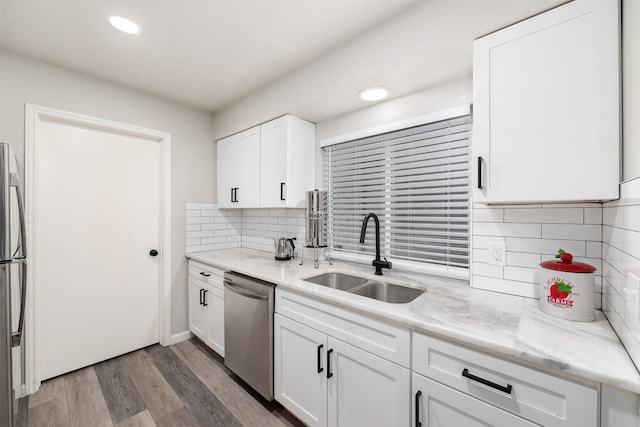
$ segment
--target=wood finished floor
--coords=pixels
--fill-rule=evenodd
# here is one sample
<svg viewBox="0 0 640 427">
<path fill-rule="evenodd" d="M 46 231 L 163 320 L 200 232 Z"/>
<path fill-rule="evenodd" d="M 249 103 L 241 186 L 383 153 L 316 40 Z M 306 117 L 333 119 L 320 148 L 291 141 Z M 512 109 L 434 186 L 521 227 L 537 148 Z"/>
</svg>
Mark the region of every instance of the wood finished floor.
<svg viewBox="0 0 640 427">
<path fill-rule="evenodd" d="M 134 427 L 251 426 L 296 427 L 304 425 L 276 402 L 268 402 L 251 389 L 223 365 L 222 359 L 198 340 L 194 339 L 166 347 L 156 345 L 87 367 L 43 382 L 38 392 L 20 400 L 17 427 L 112 427 Z"/>
</svg>

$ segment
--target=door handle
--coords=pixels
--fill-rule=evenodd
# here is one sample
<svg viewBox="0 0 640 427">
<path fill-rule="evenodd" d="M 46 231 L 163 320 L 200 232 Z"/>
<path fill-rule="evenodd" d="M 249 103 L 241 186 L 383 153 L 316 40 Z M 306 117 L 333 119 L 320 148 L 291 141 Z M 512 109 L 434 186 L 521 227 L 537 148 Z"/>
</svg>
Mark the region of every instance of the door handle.
<svg viewBox="0 0 640 427">
<path fill-rule="evenodd" d="M 477 178 L 477 188 L 479 189 L 483 189 L 483 184 L 482 180 L 483 176 L 482 168 L 483 164 L 483 159 L 480 155 L 478 158 L 477 165 L 477 169 L 478 173 Z"/>
<path fill-rule="evenodd" d="M 26 256 L 27 256 L 26 243 L 26 228 L 23 192 L 18 174 L 10 174 L 10 185 L 16 187 L 19 219 L 20 239 L 19 247 L 20 251 L 20 256 L 16 256 L 16 261 L 21 262 L 21 289 L 20 308 L 18 329 L 11 337 L 11 346 L 16 347 L 20 346 L 24 328 L 24 324 L 26 305 L 27 279 Z"/>
<path fill-rule="evenodd" d="M 150 249 L 149 255 L 153 257 L 155 257 L 160 253 L 157 250 L 153 249 L 151 251 Z"/>
<path fill-rule="evenodd" d="M 267 301 L 269 296 L 257 294 L 238 287 L 233 285 L 227 281 L 223 281 L 225 288 L 235 293 L 246 297 L 263 301 Z"/>
<path fill-rule="evenodd" d="M 420 421 L 420 410 L 419 406 L 420 400 L 422 393 L 421 391 L 417 391 L 415 395 L 415 427 L 420 427 L 423 425 Z"/>
<path fill-rule="evenodd" d="M 284 188 L 286 184 L 287 183 L 281 182 L 280 185 L 280 200 L 283 201 L 285 200 L 284 193 Z"/>
<path fill-rule="evenodd" d="M 199 274 L 205 277 L 210 277 L 210 274 L 205 272 L 200 272 Z"/>
<path fill-rule="evenodd" d="M 200 295 L 199 304 L 202 305 L 203 305 L 203 293 L 204 289 L 200 289 Z"/>
<path fill-rule="evenodd" d="M 323 347 L 323 344 L 319 344 L 317 348 L 317 373 L 320 373 L 324 370 L 321 365 L 321 351 Z"/>
<path fill-rule="evenodd" d="M 327 379 L 330 379 L 333 375 L 333 373 L 331 371 L 331 367 L 330 363 L 331 359 L 331 354 L 334 350 L 333 349 L 329 349 L 327 352 Z"/>
<path fill-rule="evenodd" d="M 204 289 L 203 290 L 203 306 L 208 306 L 208 303 L 206 302 L 206 298 L 208 290 Z"/>
<path fill-rule="evenodd" d="M 234 192 L 235 188 L 231 188 L 230 202 L 231 200 L 232 204 L 235 200 L 234 199 Z"/>
<path fill-rule="evenodd" d="M 498 390 L 507 394 L 511 394 L 512 390 L 512 385 L 508 384 L 505 387 L 480 377 L 471 374 L 467 368 L 464 368 L 462 372 L 462 376 L 490 387 Z"/>
</svg>

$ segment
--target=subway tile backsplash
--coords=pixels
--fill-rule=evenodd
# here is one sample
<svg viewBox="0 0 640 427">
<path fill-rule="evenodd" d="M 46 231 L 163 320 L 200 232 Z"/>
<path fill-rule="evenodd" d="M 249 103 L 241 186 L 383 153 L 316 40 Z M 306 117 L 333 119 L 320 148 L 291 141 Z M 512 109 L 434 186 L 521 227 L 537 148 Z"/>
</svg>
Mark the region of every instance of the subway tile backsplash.
<svg viewBox="0 0 640 427">
<path fill-rule="evenodd" d="M 215 204 L 211 203 L 186 203 L 186 252 L 188 253 L 240 247 L 241 219 L 241 212 L 232 210 L 223 210 L 217 209 Z"/>
<path fill-rule="evenodd" d="M 490 206 L 474 203 L 472 215 L 472 243 L 471 286 L 506 293 L 533 298 L 539 298 L 539 263 L 554 258 L 559 248 L 571 253 L 580 261 L 596 266 L 596 291 L 593 299 L 597 309 L 601 307 L 601 281 L 602 268 L 601 264 L 602 230 L 602 205 L 598 203 L 589 204 L 513 205 Z M 494 242 L 506 243 L 506 263 L 505 267 L 489 264 L 489 244 Z"/>
<path fill-rule="evenodd" d="M 635 308 L 633 301 L 640 299 L 638 285 L 631 280 L 633 275 L 640 276 L 640 177 L 621 184 L 621 199 L 604 204 L 602 216 L 603 220 L 602 257 L 602 308 L 612 326 L 617 333 L 636 366 L 640 366 L 640 324 L 633 313 L 638 311 L 637 302 Z"/>
<path fill-rule="evenodd" d="M 274 247 L 273 238 L 296 238 L 296 256 L 301 256 L 304 242 L 304 209 L 218 209 L 215 203 L 186 203 L 186 253 L 243 247 L 274 253 Z"/>
</svg>

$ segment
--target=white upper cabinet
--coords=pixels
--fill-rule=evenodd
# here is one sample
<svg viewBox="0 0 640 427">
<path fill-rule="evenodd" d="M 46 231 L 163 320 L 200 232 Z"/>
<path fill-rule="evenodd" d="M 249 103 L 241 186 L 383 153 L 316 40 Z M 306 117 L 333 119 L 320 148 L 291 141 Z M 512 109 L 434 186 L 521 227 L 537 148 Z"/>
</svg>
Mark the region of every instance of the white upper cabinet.
<svg viewBox="0 0 640 427">
<path fill-rule="evenodd" d="M 223 139 L 217 142 L 217 176 L 218 208 L 256 208 L 260 206 L 260 125 Z"/>
<path fill-rule="evenodd" d="M 282 207 L 303 208 L 305 192 L 315 189 L 315 125 L 311 123 L 291 115 L 287 115 L 261 125 L 261 207 Z"/>
<path fill-rule="evenodd" d="M 474 42 L 474 119 L 472 175 L 475 203 L 520 203 L 612 200 L 618 198 L 620 151 L 619 6 L 616 0 L 583 1 L 576 0 L 481 38 Z"/>
<path fill-rule="evenodd" d="M 303 208 L 305 192 L 315 189 L 315 125 L 291 115 L 287 115 L 218 141 L 217 147 L 218 207 L 223 208 Z"/>
</svg>

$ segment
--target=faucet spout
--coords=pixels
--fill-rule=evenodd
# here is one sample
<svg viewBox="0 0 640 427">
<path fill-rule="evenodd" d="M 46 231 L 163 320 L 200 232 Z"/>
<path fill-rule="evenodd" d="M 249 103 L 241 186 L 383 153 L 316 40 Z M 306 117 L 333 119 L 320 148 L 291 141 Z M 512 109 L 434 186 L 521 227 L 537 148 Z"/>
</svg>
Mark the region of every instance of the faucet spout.
<svg viewBox="0 0 640 427">
<path fill-rule="evenodd" d="M 382 268 L 386 268 L 391 269 L 392 265 L 385 257 L 383 262 L 380 256 L 380 230 L 379 219 L 375 213 L 369 213 L 364 219 L 362 224 L 360 236 L 360 243 L 364 244 L 367 226 L 369 219 L 373 218 L 375 225 L 375 249 L 376 253 L 375 258 L 372 264 L 375 268 L 375 275 L 382 275 Z"/>
</svg>

